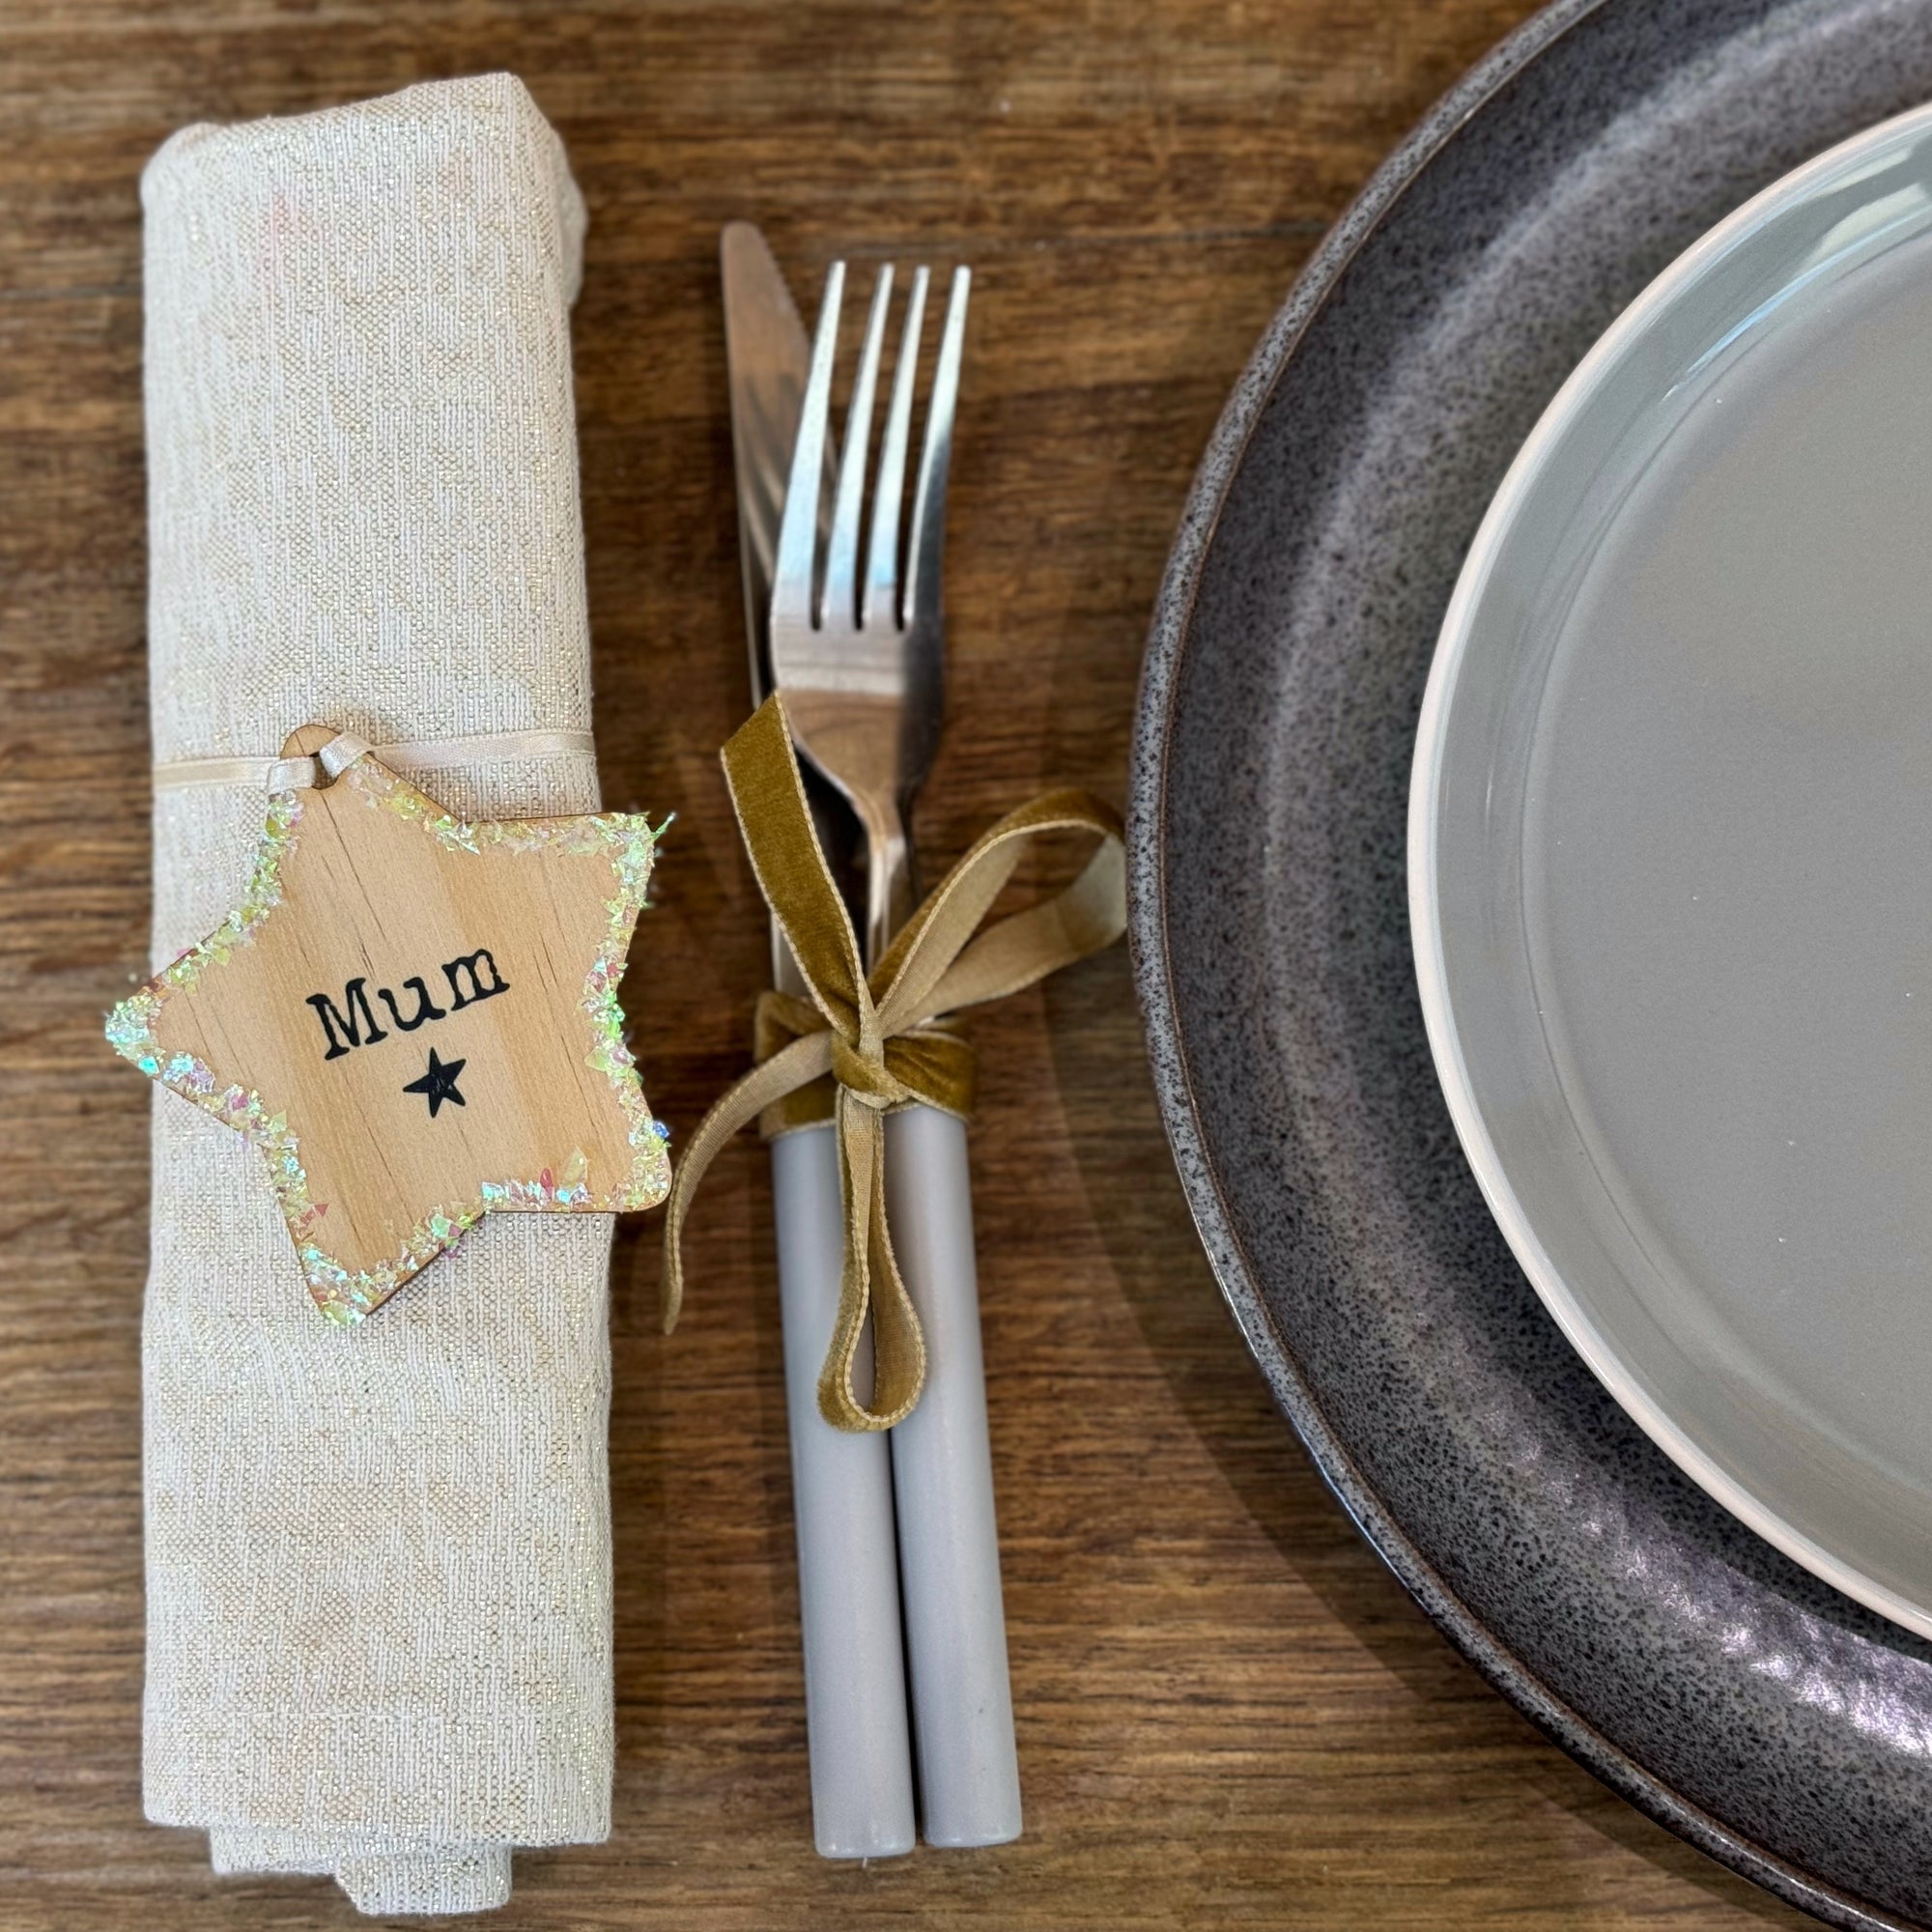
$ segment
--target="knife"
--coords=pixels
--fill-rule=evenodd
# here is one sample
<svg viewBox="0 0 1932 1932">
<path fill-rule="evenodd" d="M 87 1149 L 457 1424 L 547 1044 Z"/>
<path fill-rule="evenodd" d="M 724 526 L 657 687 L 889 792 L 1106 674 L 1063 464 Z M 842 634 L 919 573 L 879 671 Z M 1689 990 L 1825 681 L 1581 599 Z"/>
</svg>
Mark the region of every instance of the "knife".
<svg viewBox="0 0 1932 1932">
<path fill-rule="evenodd" d="M 843 1218 L 837 1138 L 830 1122 L 781 1135 L 770 1143 L 797 1548 L 813 1828 L 817 1851 L 830 1860 L 903 1855 L 916 1843 L 912 1765 L 903 1658 L 891 1455 L 886 1435 L 841 1434 L 819 1414 L 815 1384 L 834 1328 L 842 1264 Z M 721 236 L 726 351 L 752 698 L 757 705 L 770 690 L 769 629 L 772 572 L 810 355 L 806 332 L 770 249 L 755 225 L 734 221 Z M 810 799 L 827 853 L 843 856 L 847 880 L 856 835 L 840 804 L 814 773 Z M 777 921 L 772 922 L 773 982 L 782 991 L 806 991 Z"/>
</svg>

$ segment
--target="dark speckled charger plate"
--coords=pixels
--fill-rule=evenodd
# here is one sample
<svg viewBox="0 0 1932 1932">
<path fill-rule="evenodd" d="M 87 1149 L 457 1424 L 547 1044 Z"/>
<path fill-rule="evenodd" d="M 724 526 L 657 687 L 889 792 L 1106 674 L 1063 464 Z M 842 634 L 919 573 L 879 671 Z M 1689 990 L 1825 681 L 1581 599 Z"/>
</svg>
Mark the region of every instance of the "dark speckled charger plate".
<svg viewBox="0 0 1932 1932">
<path fill-rule="evenodd" d="M 1437 1094 L 1413 980 L 1403 880 L 1406 793 L 1415 720 L 1436 633 L 1464 551 L 1513 454 L 1562 380 L 1625 303 L 1699 234 L 1773 179 L 1861 128 L 1932 97 L 1932 5 L 1923 0 L 1558 0 L 1469 76 L 1379 173 L 1293 290 L 1228 405 L 1181 525 L 1151 639 L 1139 717 L 1132 828 L 1133 936 L 1156 1074 L 1176 1154 L 1217 1275 L 1285 1410 L 1362 1531 L 1448 1634 L 1521 1709 L 1630 1801 L 1768 1889 L 1841 1926 L 1932 1925 L 1932 1647 L 1841 1597 L 1753 1536 L 1674 1468 L 1570 1351 L 1487 1214 Z"/>
</svg>

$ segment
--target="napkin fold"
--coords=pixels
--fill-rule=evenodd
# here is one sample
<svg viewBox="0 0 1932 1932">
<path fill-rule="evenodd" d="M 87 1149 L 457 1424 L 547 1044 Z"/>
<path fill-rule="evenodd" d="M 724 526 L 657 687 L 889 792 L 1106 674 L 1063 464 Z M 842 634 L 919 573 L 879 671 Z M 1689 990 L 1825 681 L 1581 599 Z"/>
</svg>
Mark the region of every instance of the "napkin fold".
<svg viewBox="0 0 1932 1932">
<path fill-rule="evenodd" d="M 459 1912 L 504 1902 L 513 1847 L 600 1840 L 608 1834 L 612 1747 L 608 1476 L 607 1217 L 497 1215 L 356 1328 L 330 1326 L 311 1302 L 257 1152 L 178 1095 L 156 1093 L 152 1255 L 143 1330 L 148 1617 L 143 1780 L 151 1819 L 208 1830 L 216 1870 L 330 1873 L 366 1913 Z M 307 116 L 178 132 L 146 169 L 146 379 L 151 520 L 151 701 L 156 762 L 154 952 L 157 966 L 217 925 L 244 886 L 266 801 L 246 781 L 172 784 L 165 768 L 183 761 L 276 755 L 287 731 L 313 720 L 384 743 L 588 728 L 591 695 L 567 315 L 579 275 L 584 212 L 558 141 L 516 78 L 492 74 Z M 470 815 L 550 815 L 597 808 L 595 759 L 567 751 L 438 770 L 432 790 Z"/>
</svg>

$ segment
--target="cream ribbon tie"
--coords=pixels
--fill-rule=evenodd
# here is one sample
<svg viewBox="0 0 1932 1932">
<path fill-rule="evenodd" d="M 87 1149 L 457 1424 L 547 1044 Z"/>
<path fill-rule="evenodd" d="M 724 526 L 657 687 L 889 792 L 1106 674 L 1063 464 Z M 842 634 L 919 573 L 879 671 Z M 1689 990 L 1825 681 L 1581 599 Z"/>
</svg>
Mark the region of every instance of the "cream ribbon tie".
<svg viewBox="0 0 1932 1932">
<path fill-rule="evenodd" d="M 214 757 L 170 761 L 154 766 L 153 784 L 156 791 L 210 785 L 249 785 L 269 792 L 311 787 L 338 774 L 363 751 L 372 751 L 384 765 L 404 776 L 450 769 L 463 765 L 593 753 L 595 740 L 589 730 L 527 730 L 373 745 L 345 732 L 314 757 Z"/>
</svg>

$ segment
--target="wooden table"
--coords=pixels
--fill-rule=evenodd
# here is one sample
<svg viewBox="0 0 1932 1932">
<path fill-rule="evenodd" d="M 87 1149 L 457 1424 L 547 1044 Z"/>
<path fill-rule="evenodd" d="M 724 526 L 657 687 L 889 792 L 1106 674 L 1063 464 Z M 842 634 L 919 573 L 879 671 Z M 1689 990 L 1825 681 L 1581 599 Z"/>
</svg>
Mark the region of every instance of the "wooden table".
<svg viewBox="0 0 1932 1932">
<path fill-rule="evenodd" d="M 605 797 L 680 814 L 646 933 L 656 1003 L 642 1017 L 652 1098 L 682 1133 L 740 1065 L 766 942 L 713 756 L 745 705 L 716 237 L 731 216 L 758 218 L 803 291 L 833 255 L 968 258 L 979 271 L 952 511 L 952 723 L 918 822 L 927 865 L 948 862 L 995 812 L 1053 779 L 1120 793 L 1144 626 L 1192 468 L 1246 354 L 1321 232 L 1428 102 L 1528 10 L 1524 0 L 996 0 L 996 4 L 439 5 L 4 1 L 0 25 L 0 985 L 7 1066 L 0 1159 L 0 1923 L 10 1928 L 348 1926 L 356 1917 L 326 1880 L 213 1880 L 201 1837 L 143 1823 L 138 1781 L 142 1625 L 137 1344 L 145 1242 L 147 1086 L 106 1053 L 99 1017 L 142 967 L 148 912 L 138 169 L 176 125 L 289 112 L 491 67 L 520 71 L 562 132 L 592 213 L 576 354 Z M 503 1927 L 669 1926 L 685 1932 L 853 1922 L 994 1926 L 1600 1927 L 1801 1922 L 1626 1807 L 1545 1742 L 1454 1655 L 1356 1538 L 1274 1412 L 1199 1255 L 1154 1112 L 1124 953 L 1115 952 L 984 1019 L 985 1105 L 975 1137 L 986 1339 L 1029 1834 L 1014 1847 L 835 1867 L 811 1854 L 766 1160 L 749 1138 L 720 1162 L 696 1216 L 686 1321 L 669 1344 L 655 1333 L 656 1220 L 622 1225 L 613 1288 L 618 1773 L 610 1844 L 523 1857 Z"/>
</svg>

